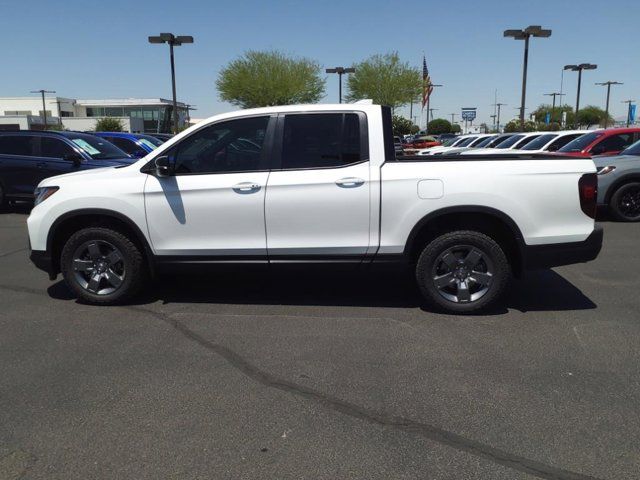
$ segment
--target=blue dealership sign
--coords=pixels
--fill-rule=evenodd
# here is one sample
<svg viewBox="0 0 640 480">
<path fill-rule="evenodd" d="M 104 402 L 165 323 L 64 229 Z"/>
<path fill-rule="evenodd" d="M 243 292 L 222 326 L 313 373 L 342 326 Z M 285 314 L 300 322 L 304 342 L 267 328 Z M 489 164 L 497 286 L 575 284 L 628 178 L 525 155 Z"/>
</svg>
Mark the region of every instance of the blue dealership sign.
<svg viewBox="0 0 640 480">
<path fill-rule="evenodd" d="M 550 123 L 551 117 L 551 113 L 549 112 L 547 112 L 545 116 L 545 124 L 549 125 Z"/>
<path fill-rule="evenodd" d="M 632 124 L 635 122 L 636 116 L 636 104 L 630 104 L 629 107 L 629 113 L 628 111 L 629 119 L 629 123 Z"/>
<path fill-rule="evenodd" d="M 476 117 L 476 108 L 463 108 L 461 114 L 462 118 L 465 120 L 469 121 L 473 121 Z"/>
</svg>

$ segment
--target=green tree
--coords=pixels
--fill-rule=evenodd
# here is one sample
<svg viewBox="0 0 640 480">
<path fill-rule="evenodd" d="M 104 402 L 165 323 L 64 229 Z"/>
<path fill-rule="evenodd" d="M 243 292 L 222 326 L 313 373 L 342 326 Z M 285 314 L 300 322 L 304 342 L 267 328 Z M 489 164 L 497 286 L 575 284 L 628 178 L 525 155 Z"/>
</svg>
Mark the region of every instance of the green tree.
<svg viewBox="0 0 640 480">
<path fill-rule="evenodd" d="M 407 104 L 419 94 L 421 90 L 422 82 L 420 70 L 412 67 L 406 62 L 401 61 L 397 52 L 374 55 L 354 66 L 356 71 L 348 77 L 348 93 L 346 97 L 349 101 L 364 99 L 372 99 L 374 103 L 389 106 L 395 108 Z"/>
<path fill-rule="evenodd" d="M 604 121 L 607 116 L 606 112 L 602 109 L 593 105 L 589 105 L 580 109 L 577 115 L 577 121 L 578 125 L 584 127 L 588 129 L 593 125 L 604 125 Z M 613 123 L 613 118 L 609 115 L 609 124 Z"/>
<path fill-rule="evenodd" d="M 220 99 L 229 102 L 242 108 L 248 108 L 305 103 L 316 103 L 323 97 L 325 89 L 325 80 L 321 77 L 319 64 L 312 60 L 305 58 L 293 58 L 277 51 L 248 51 L 241 57 L 231 62 L 220 71 L 216 84 Z"/>
<path fill-rule="evenodd" d="M 454 123 L 453 125 L 452 123 L 451 133 L 461 133 L 462 130 L 460 125 L 456 123 Z"/>
<path fill-rule="evenodd" d="M 435 135 L 445 133 L 451 133 L 452 129 L 452 125 L 448 120 L 439 118 L 432 120 L 428 123 L 427 129 L 428 133 Z"/>
<path fill-rule="evenodd" d="M 506 124 L 504 128 L 504 132 L 507 133 L 522 132 L 520 121 L 519 119 L 513 119 Z M 536 122 L 532 121 L 526 121 L 524 127 L 524 132 L 531 132 L 539 130 L 539 126 Z"/>
<path fill-rule="evenodd" d="M 567 112 L 567 124 L 570 125 L 573 120 L 573 108 L 568 105 L 557 106 L 553 110 L 552 105 L 548 104 L 541 104 L 533 113 L 536 122 L 544 123 L 547 113 L 551 114 L 550 115 L 550 119 L 551 123 L 556 123 L 560 124 L 562 120 L 563 112 Z"/>
<path fill-rule="evenodd" d="M 95 131 L 121 132 L 124 130 L 124 126 L 119 118 L 105 117 L 97 120 L 95 126 Z"/>
<path fill-rule="evenodd" d="M 403 135 L 414 134 L 419 131 L 419 127 L 409 120 L 401 116 L 394 115 L 392 118 L 392 126 L 394 135 Z"/>
</svg>

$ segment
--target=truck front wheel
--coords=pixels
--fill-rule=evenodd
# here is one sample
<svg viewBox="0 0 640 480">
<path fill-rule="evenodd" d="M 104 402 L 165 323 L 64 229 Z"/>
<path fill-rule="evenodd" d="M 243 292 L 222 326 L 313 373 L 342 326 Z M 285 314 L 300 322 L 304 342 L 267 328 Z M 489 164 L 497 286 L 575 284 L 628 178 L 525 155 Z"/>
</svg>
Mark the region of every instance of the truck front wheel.
<svg viewBox="0 0 640 480">
<path fill-rule="evenodd" d="M 143 284 L 146 273 L 143 256 L 139 248 L 126 236 L 119 232 L 108 228 L 98 227 L 93 227 L 80 230 L 72 235 L 63 246 L 61 257 L 61 270 L 67 284 L 80 300 L 93 304 L 108 305 L 121 303 L 135 294 Z"/>
<path fill-rule="evenodd" d="M 504 294 L 511 274 L 508 259 L 499 244 L 485 234 L 475 231 L 454 231 L 440 236 L 431 241 L 424 249 L 418 259 L 416 267 L 416 278 L 422 294 L 429 303 L 439 309 L 449 313 L 471 313 L 486 309 L 496 302 Z"/>
</svg>

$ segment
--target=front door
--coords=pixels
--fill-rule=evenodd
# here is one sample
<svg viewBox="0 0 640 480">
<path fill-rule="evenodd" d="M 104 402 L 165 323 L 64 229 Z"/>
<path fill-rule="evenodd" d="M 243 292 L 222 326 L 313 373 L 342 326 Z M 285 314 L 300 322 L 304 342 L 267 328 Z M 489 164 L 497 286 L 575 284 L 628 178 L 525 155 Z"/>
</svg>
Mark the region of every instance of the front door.
<svg viewBox="0 0 640 480">
<path fill-rule="evenodd" d="M 267 187 L 265 212 L 266 216 L 267 246 L 270 261 L 314 258 L 320 260 L 324 258 L 360 260 L 369 247 L 370 217 L 370 172 L 366 131 L 366 119 L 364 114 L 351 113 L 315 113 L 291 114 L 281 117 L 277 141 L 281 142 L 278 168 L 271 172 Z"/>
<path fill-rule="evenodd" d="M 267 138 L 271 135 L 268 127 L 271 121 L 269 115 L 220 122 L 200 129 L 176 144 L 167 154 L 174 173 L 167 177 L 148 176 L 145 187 L 145 201 L 148 229 L 152 245 L 157 255 L 174 256 L 193 256 L 213 258 L 266 258 L 266 246 L 264 212 L 265 188 L 267 184 L 269 155 Z"/>
</svg>

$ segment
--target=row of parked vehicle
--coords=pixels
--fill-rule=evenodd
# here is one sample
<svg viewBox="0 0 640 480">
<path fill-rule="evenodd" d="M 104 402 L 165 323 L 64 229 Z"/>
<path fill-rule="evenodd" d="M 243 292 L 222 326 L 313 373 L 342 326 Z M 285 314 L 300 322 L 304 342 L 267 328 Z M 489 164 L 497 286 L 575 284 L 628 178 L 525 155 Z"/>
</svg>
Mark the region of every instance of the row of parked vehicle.
<svg viewBox="0 0 640 480">
<path fill-rule="evenodd" d="M 0 132 L 0 206 L 9 201 L 18 200 L 33 200 L 33 192 L 40 181 L 49 177 L 77 171 L 112 166 L 128 165 L 151 152 L 172 136 L 162 134 L 152 135 L 118 132 L 29 131 Z"/>
<path fill-rule="evenodd" d="M 640 221 L 640 128 L 614 128 L 593 131 L 583 130 L 572 130 L 552 132 L 536 132 L 493 134 L 474 134 L 436 138 L 423 135 L 415 136 L 405 140 L 395 136 L 396 155 L 442 156 L 453 157 L 459 155 L 506 155 L 515 153 L 552 154 L 593 159 L 598 171 L 598 204 L 601 209 L 609 211 L 615 219 L 622 221 Z"/>
</svg>

